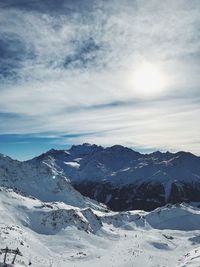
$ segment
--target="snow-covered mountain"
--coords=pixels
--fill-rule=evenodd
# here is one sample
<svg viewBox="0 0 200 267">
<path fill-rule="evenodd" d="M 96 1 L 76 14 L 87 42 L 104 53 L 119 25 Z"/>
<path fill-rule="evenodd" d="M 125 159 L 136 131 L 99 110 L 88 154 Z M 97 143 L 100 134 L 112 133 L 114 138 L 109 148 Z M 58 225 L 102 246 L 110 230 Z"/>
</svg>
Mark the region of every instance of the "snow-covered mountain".
<svg viewBox="0 0 200 267">
<path fill-rule="evenodd" d="M 72 206 L 84 208 L 88 207 L 97 208 L 104 208 L 103 206 L 88 198 L 82 196 L 79 192 L 74 189 L 66 175 L 62 173 L 42 162 L 36 165 L 11 159 L 11 158 L 4 155 L 0 154 L 0 186 L 9 188 L 13 188 L 17 191 L 24 192 L 25 195 L 29 195 L 36 198 L 40 199 L 42 201 L 61 201 Z"/>
<path fill-rule="evenodd" d="M 29 266 L 38 267 L 65 267 L 69 266 L 84 267 L 99 267 L 103 266 L 126 267 L 136 266 L 141 267 L 153 267 L 157 266 L 176 267 L 199 267 L 200 253 L 200 209 L 184 204 L 178 205 L 170 205 L 157 209 L 152 212 L 136 211 L 116 212 L 70 206 L 62 202 L 45 202 L 33 197 L 23 195 L 15 190 L 3 187 L 0 187 L 0 248 L 4 248 L 7 246 L 11 249 L 19 248 L 23 256 L 17 256 L 15 267 Z M 11 263 L 13 256 L 8 254 L 6 262 Z M 4 266 L 2 264 L 4 255 L 0 255 L 0 266 Z"/>
<path fill-rule="evenodd" d="M 200 211 L 197 203 L 187 204 L 169 204 L 149 212 L 140 210 L 119 212 L 111 211 L 103 205 L 83 196 L 73 188 L 70 182 L 72 175 L 78 180 L 77 171 L 83 169 L 86 175 L 90 166 L 89 159 L 100 157 L 102 165 L 108 166 L 106 162 L 117 172 L 117 168 L 123 168 L 129 159 L 129 165 L 141 155 L 129 149 L 125 149 L 127 158 L 122 162 L 117 156 L 112 159 L 110 152 L 113 148 L 106 149 L 96 146 L 84 145 L 72 147 L 69 151 L 58 151 L 52 150 L 29 162 L 20 162 L 0 154 L 0 249 L 8 246 L 10 250 L 18 248 L 23 256 L 18 256 L 14 265 L 10 264 L 14 255 L 8 254 L 6 260 L 10 267 L 24 267 L 28 266 L 39 267 L 64 267 L 68 266 L 85 267 L 100 266 L 127 267 L 135 266 L 142 267 L 153 267 L 157 266 L 174 267 L 199 267 L 200 253 Z M 126 183 L 113 182 L 112 186 L 117 186 L 123 188 Z M 4 266 L 3 262 L 4 254 L 0 254 L 0 266 Z M 95 178 L 102 182 L 101 172 Z M 67 166 L 68 174 L 64 171 L 63 166 Z M 122 147 L 114 147 L 118 152 Z M 105 158 L 101 157 L 105 152 Z M 81 177 L 84 181 L 86 177 Z"/>
<path fill-rule="evenodd" d="M 162 153 L 158 151 L 150 154 L 141 154 L 125 147 L 117 145 L 106 148 L 96 145 L 85 144 L 81 145 L 73 146 L 68 150 L 51 150 L 28 162 L 36 165 L 44 163 L 52 169 L 68 177 L 76 189 L 84 195 L 103 203 L 115 210 L 130 210 L 135 209 L 152 210 L 167 203 L 194 202 L 200 201 L 200 158 L 190 153 L 186 152 L 170 153 L 171 152 Z"/>
</svg>

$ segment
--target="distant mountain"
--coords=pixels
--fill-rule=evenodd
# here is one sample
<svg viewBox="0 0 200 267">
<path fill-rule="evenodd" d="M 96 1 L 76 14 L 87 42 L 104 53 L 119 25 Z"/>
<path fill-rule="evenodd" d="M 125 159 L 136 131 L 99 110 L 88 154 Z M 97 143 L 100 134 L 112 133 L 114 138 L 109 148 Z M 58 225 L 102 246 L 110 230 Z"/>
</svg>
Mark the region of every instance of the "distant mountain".
<svg viewBox="0 0 200 267">
<path fill-rule="evenodd" d="M 148 211 L 164 205 L 167 203 L 196 202 L 200 202 L 200 158 L 190 153 L 186 152 L 170 153 L 171 152 L 162 153 L 158 151 L 150 154 L 141 154 L 129 148 L 118 145 L 105 148 L 95 145 L 85 144 L 73 146 L 68 150 L 51 150 L 27 162 L 32 165 L 44 164 L 54 171 L 67 177 L 75 188 L 82 194 L 98 201 L 104 203 L 114 210 L 118 211 L 123 210 L 142 209 Z"/>
</svg>

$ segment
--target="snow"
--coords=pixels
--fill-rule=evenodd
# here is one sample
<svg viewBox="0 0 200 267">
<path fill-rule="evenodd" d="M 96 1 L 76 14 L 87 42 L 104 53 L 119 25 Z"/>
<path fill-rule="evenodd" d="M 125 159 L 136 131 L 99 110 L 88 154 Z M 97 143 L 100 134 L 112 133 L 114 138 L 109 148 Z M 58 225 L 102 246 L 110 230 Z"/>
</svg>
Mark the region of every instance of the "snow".
<svg viewBox="0 0 200 267">
<path fill-rule="evenodd" d="M 106 199 L 105 203 L 107 204 L 112 198 L 112 194 L 108 194 L 106 197 Z"/>
<path fill-rule="evenodd" d="M 0 156 L 0 249 L 7 247 L 14 249 L 19 248 L 22 256 L 17 256 L 15 267 L 28 267 L 30 262 L 32 267 L 65 267 L 69 266 L 78 267 L 134 267 L 200 267 L 200 210 L 196 202 L 194 207 L 188 204 L 172 205 L 167 205 L 151 212 L 147 212 L 139 210 L 119 212 L 110 211 L 106 206 L 84 197 L 74 189 L 68 178 L 57 165 L 57 161 L 51 156 L 56 152 L 51 150 L 51 155 L 46 163 L 41 162 L 34 165 L 13 160 L 8 157 Z M 103 149 L 85 144 L 84 147 L 73 148 L 69 153 L 64 152 L 70 164 L 79 158 L 78 164 L 84 164 L 83 153 L 93 153 Z M 123 148 L 116 145 L 113 149 L 118 153 L 122 152 Z M 97 167 L 106 172 L 105 166 L 102 162 Z M 110 165 L 112 161 L 106 150 L 106 156 Z M 13 257 L 8 254 L 7 262 L 11 263 Z M 2 265 L 4 255 L 0 255 L 0 267 Z M 111 199 L 112 195 L 107 195 L 107 202 Z M 67 166 L 73 172 L 75 168 L 71 166 Z M 127 155 L 133 152 L 126 150 Z"/>
<path fill-rule="evenodd" d="M 76 162 L 64 162 L 64 164 L 71 167 L 76 168 L 78 169 L 80 166 L 80 164 Z"/>
<path fill-rule="evenodd" d="M 172 205 L 157 209 L 153 212 L 136 211 L 120 212 L 105 211 L 96 209 L 75 207 L 62 202 L 44 202 L 38 199 L 22 195 L 12 190 L 1 187 L 0 192 L 0 240 L 1 248 L 7 247 L 15 249 L 19 248 L 23 255 L 22 257 L 17 257 L 16 266 L 27 266 L 30 260 L 33 267 L 42 267 L 46 266 L 59 267 L 73 266 L 80 267 L 100 267 L 104 266 L 129 267 L 135 266 L 140 267 L 153 267 L 157 266 L 176 267 L 190 266 L 195 267 L 199 267 L 200 249 L 200 210 L 184 204 L 177 206 Z M 185 227 L 180 229 L 180 220 Z M 3 255 L 0 255 L 0 261 L 3 261 Z M 11 256 L 8 256 L 8 262 L 11 262 Z"/>
<path fill-rule="evenodd" d="M 164 189 L 165 187 L 165 200 L 167 201 L 170 195 L 172 186 L 172 182 L 171 181 L 167 181 L 165 184 Z"/>
<path fill-rule="evenodd" d="M 181 260 L 180 259 L 180 264 L 176 267 L 199 267 L 200 265 L 200 247 L 195 249 L 194 249 L 191 251 L 185 254 Z"/>
<path fill-rule="evenodd" d="M 177 207 L 176 206 L 159 208 L 153 211 L 146 216 L 146 218 L 148 222 L 153 228 L 160 229 L 166 229 L 177 230 L 190 231 L 199 229 L 200 221 L 200 211 L 190 207 L 191 206 L 186 206 L 183 204 Z"/>
<path fill-rule="evenodd" d="M 143 183 L 160 183 L 164 188 L 166 202 L 168 199 L 172 189 L 172 184 L 176 183 L 178 188 L 182 189 L 182 182 L 192 185 L 193 184 L 200 185 L 200 158 L 190 153 L 185 152 L 171 153 L 162 153 L 158 151 L 150 154 L 141 154 L 125 147 L 117 145 L 106 148 L 100 146 L 87 144 L 75 145 L 68 150 L 52 150 L 28 162 L 37 164 L 42 162 L 48 164 L 52 169 L 63 172 L 67 176 L 69 176 L 72 183 L 78 183 L 87 181 L 96 182 L 109 182 L 111 185 L 121 187 L 131 185 L 139 186 Z"/>
<path fill-rule="evenodd" d="M 96 207 L 103 208 L 103 205 L 100 205 L 96 202 L 82 196 L 79 192 L 74 189 L 69 180 L 64 174 L 55 168 L 53 168 L 46 163 L 41 163 L 37 165 L 32 165 L 28 163 L 16 161 L 9 158 L 0 158 L 0 186 L 5 186 L 11 188 L 16 188 L 20 191 L 26 194 L 39 199 L 46 202 L 51 201 L 59 201 L 76 207 L 80 207 L 84 208 L 88 207 Z"/>
</svg>

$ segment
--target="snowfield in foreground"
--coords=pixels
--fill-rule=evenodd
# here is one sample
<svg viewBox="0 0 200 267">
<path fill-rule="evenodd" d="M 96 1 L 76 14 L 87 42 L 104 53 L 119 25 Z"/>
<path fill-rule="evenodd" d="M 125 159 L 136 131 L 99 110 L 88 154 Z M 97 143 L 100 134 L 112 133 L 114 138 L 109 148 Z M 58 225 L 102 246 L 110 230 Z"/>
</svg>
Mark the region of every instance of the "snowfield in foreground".
<svg viewBox="0 0 200 267">
<path fill-rule="evenodd" d="M 1 248 L 7 247 L 14 249 L 19 248 L 23 255 L 17 257 L 15 266 L 29 266 L 46 267 L 65 267 L 69 266 L 76 267 L 99 267 L 97 266 L 112 267 L 118 266 L 125 267 L 131 267 L 135 266 L 140 267 L 184 267 L 188 266 L 196 267 L 200 267 L 200 209 L 186 205 L 179 205 L 175 206 L 169 205 L 149 213 L 143 211 L 117 212 L 113 212 L 106 210 L 72 206 L 62 202 L 44 202 L 36 198 L 23 195 L 5 187 L 1 187 L 0 194 L 0 244 Z M 12 258 L 9 254 L 6 261 L 11 264 Z M 0 262 L 3 262 L 3 255 L 0 255 Z"/>
</svg>

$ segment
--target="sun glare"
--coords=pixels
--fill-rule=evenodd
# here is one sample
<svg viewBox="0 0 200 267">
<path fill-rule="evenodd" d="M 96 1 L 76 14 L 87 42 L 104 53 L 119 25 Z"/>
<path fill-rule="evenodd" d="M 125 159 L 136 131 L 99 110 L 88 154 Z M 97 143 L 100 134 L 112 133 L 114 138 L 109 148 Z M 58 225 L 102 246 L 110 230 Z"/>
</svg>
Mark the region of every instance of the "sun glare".
<svg viewBox="0 0 200 267">
<path fill-rule="evenodd" d="M 166 79 L 160 69 L 155 65 L 149 63 L 145 63 L 141 65 L 140 65 L 138 69 L 135 72 L 133 78 L 134 90 L 135 88 L 136 92 L 142 95 L 150 95 L 148 96 L 154 95 L 159 93 L 163 90 L 166 83 Z"/>
</svg>

